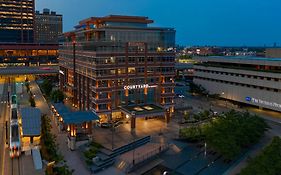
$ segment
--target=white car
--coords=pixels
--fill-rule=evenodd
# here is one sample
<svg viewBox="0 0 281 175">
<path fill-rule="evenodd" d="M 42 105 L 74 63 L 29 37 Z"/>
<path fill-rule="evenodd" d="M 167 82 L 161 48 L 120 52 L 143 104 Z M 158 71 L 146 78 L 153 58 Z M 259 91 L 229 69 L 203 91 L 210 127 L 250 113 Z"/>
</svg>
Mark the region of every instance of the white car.
<svg viewBox="0 0 281 175">
<path fill-rule="evenodd" d="M 184 98 L 186 96 L 182 95 L 178 95 L 179 98 Z"/>
</svg>

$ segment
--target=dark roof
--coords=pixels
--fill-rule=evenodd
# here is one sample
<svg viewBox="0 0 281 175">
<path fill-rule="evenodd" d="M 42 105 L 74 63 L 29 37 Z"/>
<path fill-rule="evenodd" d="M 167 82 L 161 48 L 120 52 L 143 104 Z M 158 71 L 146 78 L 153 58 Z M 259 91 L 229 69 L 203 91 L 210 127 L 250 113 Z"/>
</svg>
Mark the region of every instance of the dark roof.
<svg viewBox="0 0 281 175">
<path fill-rule="evenodd" d="M 63 119 L 63 122 L 66 124 L 81 124 L 85 122 L 88 122 L 94 120 L 98 120 L 100 119 L 98 115 L 91 111 L 72 111 L 66 106 L 62 103 L 53 103 L 53 105 L 56 110 Z"/>
<path fill-rule="evenodd" d="M 24 108 L 21 108 L 20 113 L 21 113 L 22 121 L 22 126 L 23 136 L 39 136 L 41 132 L 41 113 L 40 109 L 36 108 L 28 107 Z"/>
</svg>

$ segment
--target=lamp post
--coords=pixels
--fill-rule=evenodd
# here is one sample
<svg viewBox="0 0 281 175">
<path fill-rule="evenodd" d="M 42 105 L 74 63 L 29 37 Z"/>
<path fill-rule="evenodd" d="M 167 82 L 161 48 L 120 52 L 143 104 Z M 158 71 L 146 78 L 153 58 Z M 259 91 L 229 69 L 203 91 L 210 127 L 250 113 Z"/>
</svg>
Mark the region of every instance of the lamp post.
<svg viewBox="0 0 281 175">
<path fill-rule="evenodd" d="M 111 118 L 111 123 L 112 127 L 111 125 L 112 135 L 112 140 L 111 138 L 112 142 L 112 144 L 111 142 L 112 146 L 112 151 L 114 148 L 114 126 Z"/>
<path fill-rule="evenodd" d="M 73 72 L 74 86 L 74 90 L 73 88 L 74 94 L 74 98 L 73 103 L 76 108 L 77 104 L 77 84 L 76 69 L 76 42 L 75 39 L 72 43 L 73 47 Z"/>
<path fill-rule="evenodd" d="M 224 97 L 225 103 L 226 109 L 227 107 L 227 102 L 226 97 Z M 225 94 L 225 92 L 222 92 L 222 96 L 226 95 Z"/>
<path fill-rule="evenodd" d="M 207 143 L 205 141 L 204 148 L 204 154 L 206 158 L 207 155 Z"/>
<path fill-rule="evenodd" d="M 135 141 L 135 137 L 133 135 L 133 165 L 135 165 L 135 144 L 134 146 Z"/>
</svg>

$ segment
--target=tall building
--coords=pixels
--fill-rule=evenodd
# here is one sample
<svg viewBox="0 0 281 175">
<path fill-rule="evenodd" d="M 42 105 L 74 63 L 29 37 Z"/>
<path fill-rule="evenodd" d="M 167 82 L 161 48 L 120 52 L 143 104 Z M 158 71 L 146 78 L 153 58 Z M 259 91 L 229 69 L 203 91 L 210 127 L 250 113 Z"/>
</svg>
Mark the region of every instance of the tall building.
<svg viewBox="0 0 281 175">
<path fill-rule="evenodd" d="M 62 15 L 56 14 L 57 13 L 53 11 L 49 12 L 51 11 L 48 9 L 43 9 L 43 13 L 41 13 L 38 11 L 36 11 L 35 18 L 34 28 L 35 38 L 35 42 L 38 43 L 58 43 L 58 37 L 61 33 L 62 35 Z"/>
<path fill-rule="evenodd" d="M 1 0 L 0 3 L 0 42 L 7 43 L 5 42 L 20 43 L 33 43 L 34 39 L 34 35 L 33 31 L 34 27 L 34 0 Z"/>
<path fill-rule="evenodd" d="M 224 98 L 235 102 L 247 104 L 278 111 L 281 111 L 281 62 L 281 58 L 248 57 L 240 56 L 226 56 L 222 57 L 217 56 L 213 57 L 198 57 L 195 59 L 199 62 L 194 65 L 195 72 L 194 75 L 194 83 L 203 86 L 211 94 L 217 94 Z"/>
<path fill-rule="evenodd" d="M 174 92 L 175 60 L 175 54 L 173 50 L 175 46 L 175 30 L 172 28 L 161 28 L 148 26 L 154 22 L 146 17 L 132 16 L 119 16 L 112 15 L 103 17 L 93 17 L 80 21 L 73 31 L 64 33 L 59 51 L 60 81 L 60 88 L 64 90 L 72 100 L 74 105 L 81 109 L 90 109 L 97 113 L 102 121 L 114 120 L 115 118 L 124 117 L 131 118 L 131 127 L 135 128 L 137 118 L 163 116 L 168 122 L 174 111 Z"/>
</svg>

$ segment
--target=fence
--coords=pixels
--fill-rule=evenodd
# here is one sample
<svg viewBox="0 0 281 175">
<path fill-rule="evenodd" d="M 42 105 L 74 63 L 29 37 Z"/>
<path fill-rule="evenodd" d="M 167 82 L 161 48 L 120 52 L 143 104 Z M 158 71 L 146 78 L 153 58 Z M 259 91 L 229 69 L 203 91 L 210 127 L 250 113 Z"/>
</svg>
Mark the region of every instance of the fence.
<svg viewBox="0 0 281 175">
<path fill-rule="evenodd" d="M 146 154 L 133 159 L 134 160 L 130 163 L 128 163 L 129 165 L 127 167 L 126 171 L 127 173 L 139 168 L 144 163 L 147 161 L 148 161 L 154 158 L 161 153 L 169 149 L 170 145 L 168 144 L 164 145 L 161 145 L 155 149 L 151 151 Z"/>
</svg>

